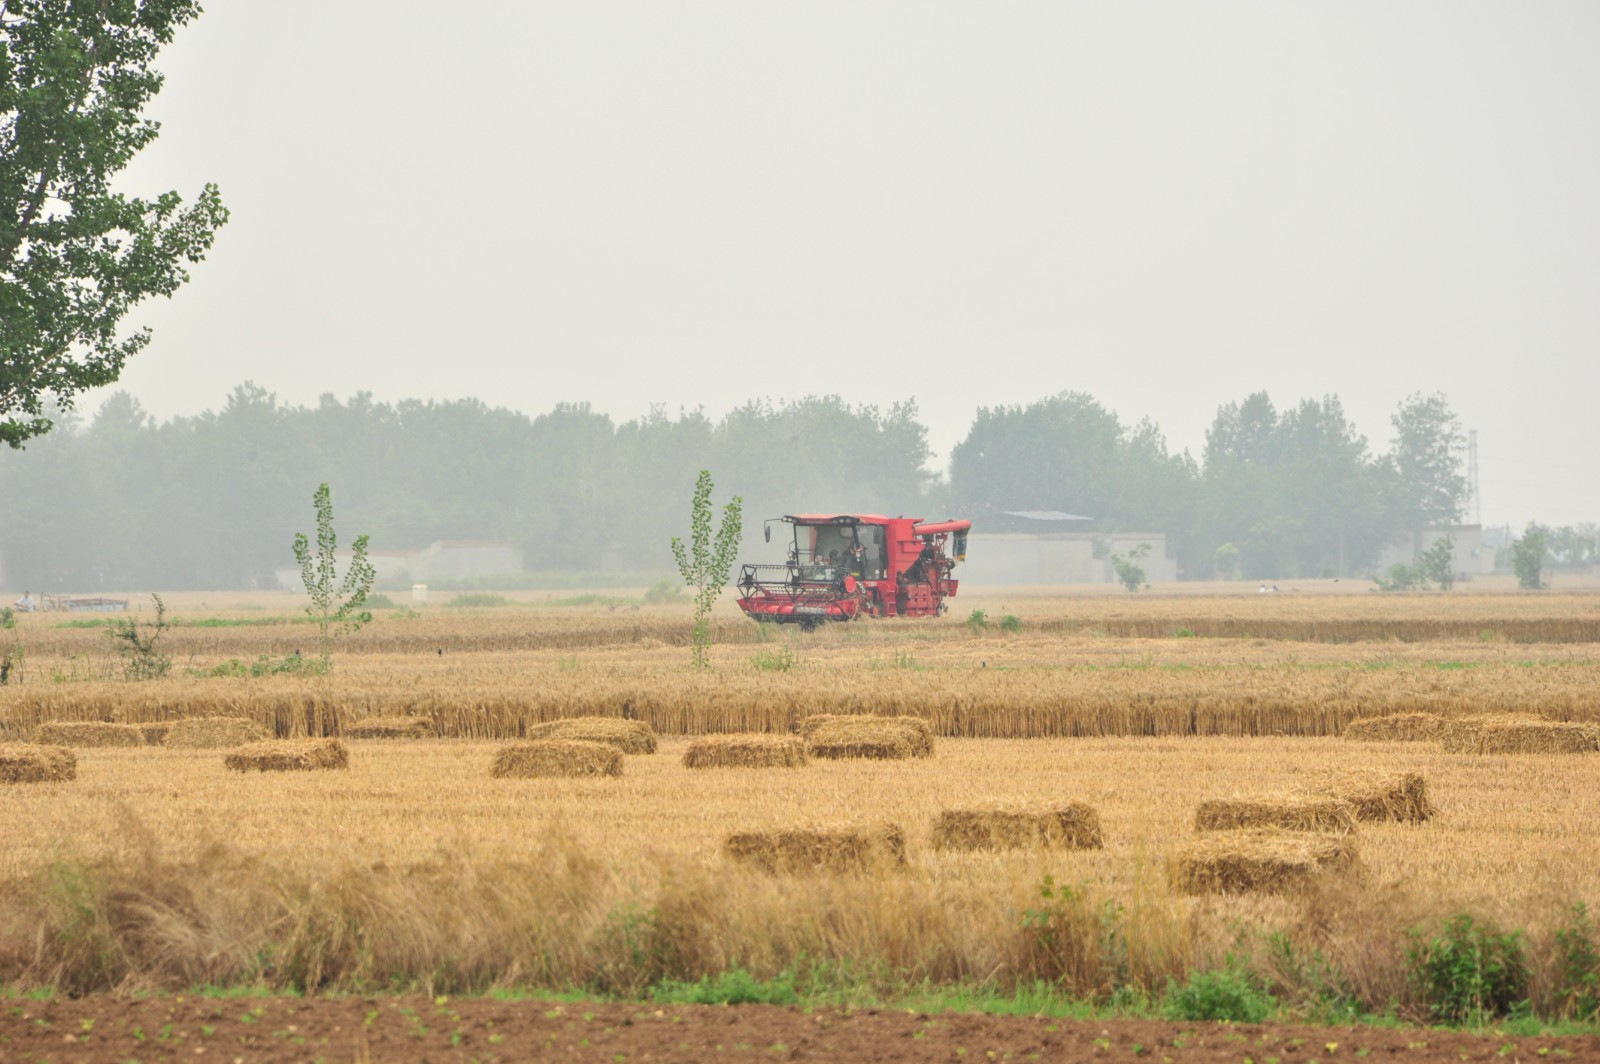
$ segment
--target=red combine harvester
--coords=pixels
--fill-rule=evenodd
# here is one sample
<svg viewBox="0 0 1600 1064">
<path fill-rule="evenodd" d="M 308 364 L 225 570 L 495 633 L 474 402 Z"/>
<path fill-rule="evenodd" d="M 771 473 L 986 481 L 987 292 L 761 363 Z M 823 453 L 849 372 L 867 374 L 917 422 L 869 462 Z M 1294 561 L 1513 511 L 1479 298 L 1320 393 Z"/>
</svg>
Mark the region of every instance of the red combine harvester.
<svg viewBox="0 0 1600 1064">
<path fill-rule="evenodd" d="M 786 564 L 744 564 L 738 582 L 740 608 L 759 622 L 796 623 L 809 630 L 824 621 L 842 621 L 864 616 L 936 616 L 946 610 L 945 599 L 956 594 L 958 582 L 950 576 L 956 562 L 964 560 L 970 521 L 956 520 L 923 524 L 920 519 L 856 514 L 790 515 L 780 519 L 793 525 L 793 541 Z M 764 526 L 765 539 L 772 540 L 771 519 Z"/>
</svg>

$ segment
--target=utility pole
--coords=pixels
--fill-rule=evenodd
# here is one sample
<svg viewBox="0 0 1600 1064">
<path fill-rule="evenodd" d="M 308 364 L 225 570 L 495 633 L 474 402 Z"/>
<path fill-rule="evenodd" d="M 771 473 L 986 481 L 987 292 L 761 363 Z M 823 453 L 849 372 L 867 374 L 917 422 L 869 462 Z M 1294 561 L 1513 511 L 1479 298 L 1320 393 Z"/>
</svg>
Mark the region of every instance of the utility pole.
<svg viewBox="0 0 1600 1064">
<path fill-rule="evenodd" d="M 1476 429 L 1471 429 L 1468 434 L 1468 485 L 1469 495 L 1472 500 L 1474 523 L 1481 528 L 1481 498 L 1479 476 L 1477 434 Z"/>
</svg>

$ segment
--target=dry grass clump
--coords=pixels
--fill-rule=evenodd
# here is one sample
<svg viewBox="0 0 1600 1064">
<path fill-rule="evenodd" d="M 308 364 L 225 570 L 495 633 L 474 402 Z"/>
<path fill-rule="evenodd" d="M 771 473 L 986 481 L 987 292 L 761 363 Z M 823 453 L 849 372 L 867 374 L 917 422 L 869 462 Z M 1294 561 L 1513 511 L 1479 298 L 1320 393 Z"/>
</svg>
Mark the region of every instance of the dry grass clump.
<svg viewBox="0 0 1600 1064">
<path fill-rule="evenodd" d="M 1393 742 L 1398 741 L 1430 741 L 1440 738 L 1446 719 L 1436 713 L 1414 712 L 1356 719 L 1349 722 L 1342 733 L 1344 738 L 1357 741 Z"/>
<path fill-rule="evenodd" d="M 1425 778 L 1418 772 L 1388 773 L 1372 769 L 1357 769 L 1322 775 L 1300 790 L 1303 795 L 1331 797 L 1349 803 L 1358 821 L 1400 821 L 1421 822 L 1429 820 L 1436 811 L 1427 797 Z"/>
<path fill-rule="evenodd" d="M 810 714 L 800 722 L 799 731 L 804 739 L 811 740 L 820 729 L 838 722 L 859 722 L 871 725 L 890 723 L 912 731 L 910 739 L 914 757 L 933 757 L 934 734 L 930 722 L 921 717 L 906 715 L 888 716 L 869 714 Z"/>
<path fill-rule="evenodd" d="M 886 760 L 906 759 L 916 756 L 921 742 L 917 731 L 890 718 L 842 717 L 823 724 L 813 731 L 808 744 L 808 751 L 812 756 L 828 759 L 860 758 Z"/>
<path fill-rule="evenodd" d="M 89 747 L 134 747 L 146 745 L 146 739 L 138 727 L 133 725 L 98 721 L 51 721 L 40 724 L 35 732 L 34 739 L 39 744 L 82 748 Z"/>
<path fill-rule="evenodd" d="M 51 782 L 76 779 L 76 755 L 65 747 L 10 743 L 0 745 L 0 783 Z"/>
<path fill-rule="evenodd" d="M 947 809 L 940 812 L 933 825 L 931 841 L 934 848 L 956 850 L 1002 850 L 1037 846 L 1072 849 L 1101 849 L 1104 843 L 1098 812 L 1086 803 L 1073 802 L 1047 808 L 1027 808 L 1014 805 L 993 805 L 962 809 Z"/>
<path fill-rule="evenodd" d="M 690 742 L 683 756 L 683 765 L 688 768 L 731 767 L 803 767 L 807 762 L 805 743 L 794 736 L 754 735 L 731 735 L 703 737 Z"/>
<path fill-rule="evenodd" d="M 1256 798 L 1223 798 L 1202 800 L 1196 808 L 1195 829 L 1200 832 L 1225 831 L 1258 828 L 1274 828 L 1291 831 L 1347 833 L 1356 829 L 1354 807 L 1345 799 L 1328 796 L 1275 796 Z"/>
<path fill-rule="evenodd" d="M 722 847 L 724 854 L 731 859 L 751 863 L 772 874 L 800 874 L 818 872 L 863 872 L 905 866 L 905 834 L 897 824 L 883 824 L 869 829 L 851 828 L 798 828 L 759 832 L 737 832 L 727 836 Z"/>
<path fill-rule="evenodd" d="M 166 734 L 164 745 L 169 747 L 203 749 L 226 748 L 269 739 L 271 735 L 265 726 L 248 718 L 213 716 L 188 718 L 172 722 Z"/>
<path fill-rule="evenodd" d="M 610 743 L 576 739 L 540 739 L 503 746 L 496 754 L 491 766 L 491 775 L 497 778 L 527 778 L 621 776 L 623 766 L 623 752 L 618 746 Z"/>
<path fill-rule="evenodd" d="M 1444 744 L 1446 751 L 1486 754 L 1527 753 L 1532 754 L 1581 753 L 1600 750 L 1600 727 L 1592 723 L 1563 722 L 1534 720 L 1487 720 L 1472 729 L 1463 728 L 1449 735 Z"/>
<path fill-rule="evenodd" d="M 626 754 L 647 754 L 656 752 L 657 737 L 653 728 L 646 722 L 612 717 L 587 716 L 543 723 L 529 727 L 526 732 L 529 739 L 564 739 L 606 743 L 616 747 Z"/>
<path fill-rule="evenodd" d="M 348 748 L 337 738 L 297 740 L 271 740 L 249 744 L 229 752 L 223 760 L 227 768 L 239 771 L 305 771 L 331 769 L 345 769 L 349 767 Z"/>
<path fill-rule="evenodd" d="M 344 737 L 354 739 L 417 739 L 434 737 L 435 730 L 432 720 L 426 717 L 416 716 L 389 715 L 363 718 L 342 729 Z"/>
<path fill-rule="evenodd" d="M 139 730 L 147 745 L 164 745 L 168 733 L 172 725 L 171 721 L 140 723 L 135 725 Z"/>
<path fill-rule="evenodd" d="M 1294 832 L 1270 829 L 1204 833 L 1177 854 L 1173 884 L 1179 891 L 1192 894 L 1217 893 L 1281 892 L 1304 884 L 1321 872 L 1349 870 L 1355 865 L 1357 854 L 1352 836 L 1345 834 Z"/>
</svg>

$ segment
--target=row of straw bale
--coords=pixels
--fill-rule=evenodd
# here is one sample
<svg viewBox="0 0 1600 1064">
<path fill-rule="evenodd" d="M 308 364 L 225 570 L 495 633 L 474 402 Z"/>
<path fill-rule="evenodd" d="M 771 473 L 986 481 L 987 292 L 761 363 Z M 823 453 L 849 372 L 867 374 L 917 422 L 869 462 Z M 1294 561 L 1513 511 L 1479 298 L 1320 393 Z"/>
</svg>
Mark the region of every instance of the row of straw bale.
<svg viewBox="0 0 1600 1064">
<path fill-rule="evenodd" d="M 1499 754 L 1554 754 L 1585 753 L 1600 750 L 1600 723 L 1592 721 L 1559 721 L 1528 714 L 1480 714 L 1449 718 L 1431 713 L 1408 713 L 1371 717 L 1352 721 L 1344 730 L 1344 737 L 1357 741 L 1436 741 L 1448 753 Z"/>
</svg>

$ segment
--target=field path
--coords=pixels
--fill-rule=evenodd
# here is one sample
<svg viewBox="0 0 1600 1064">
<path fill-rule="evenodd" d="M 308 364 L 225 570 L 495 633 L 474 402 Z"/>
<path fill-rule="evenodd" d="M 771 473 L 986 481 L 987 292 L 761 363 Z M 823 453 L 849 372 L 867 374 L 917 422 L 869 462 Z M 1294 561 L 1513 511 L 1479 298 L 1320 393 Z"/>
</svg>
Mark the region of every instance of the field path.
<svg viewBox="0 0 1600 1064">
<path fill-rule="evenodd" d="M 1415 1062 L 1600 1060 L 1600 1037 L 1518 1038 L 1427 1030 L 1050 1019 L 882 1010 L 814 1011 L 772 1006 L 678 1006 L 425 998 L 166 997 L 135 999 L 96 997 L 42 1001 L 6 1000 L 0 1007 L 0 1059 L 10 1062 L 148 1062 L 177 1060 L 211 1062 L 518 1061 L 530 1060 L 695 1062 L 713 1060 L 883 1061 L 891 1062 L 1088 1061 L 1214 1062 L 1303 1064 L 1363 1059 Z"/>
</svg>

